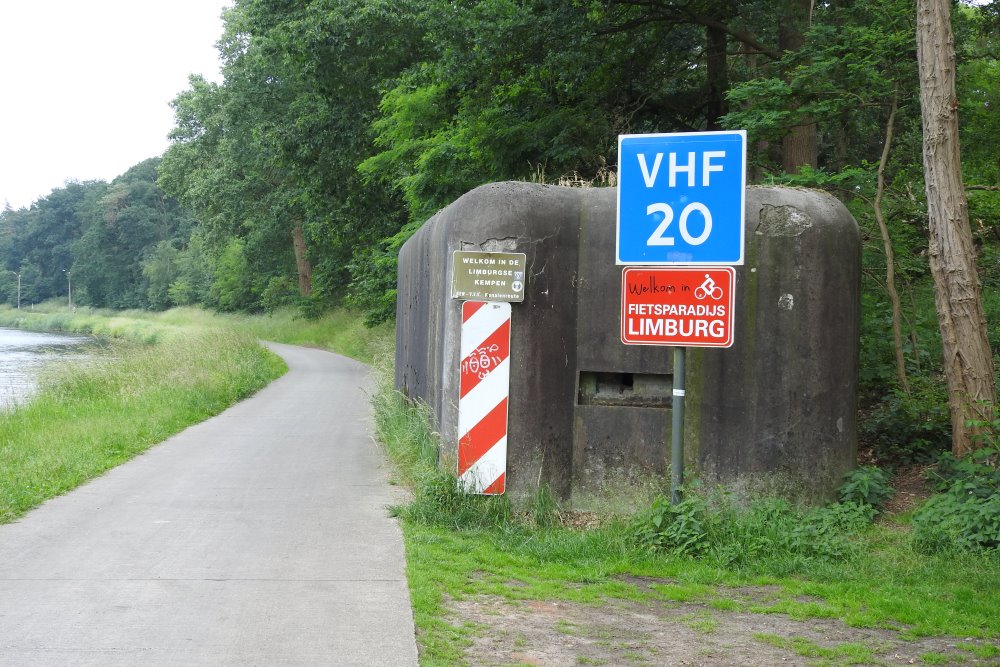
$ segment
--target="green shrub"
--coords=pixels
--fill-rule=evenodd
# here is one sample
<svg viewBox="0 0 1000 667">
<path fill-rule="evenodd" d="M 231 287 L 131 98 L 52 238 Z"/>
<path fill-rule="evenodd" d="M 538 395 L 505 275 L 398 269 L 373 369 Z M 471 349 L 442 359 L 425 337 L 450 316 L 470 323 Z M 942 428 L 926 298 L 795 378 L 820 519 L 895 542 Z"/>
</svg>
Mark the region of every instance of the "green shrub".
<svg viewBox="0 0 1000 667">
<path fill-rule="evenodd" d="M 169 302 L 178 306 L 186 306 L 194 304 L 197 298 L 194 288 L 189 279 L 183 277 L 171 282 L 167 290 L 167 297 Z"/>
<path fill-rule="evenodd" d="M 681 502 L 672 505 L 668 498 L 662 495 L 657 497 L 649 510 L 638 517 L 634 525 L 634 535 L 639 543 L 652 549 L 669 551 L 684 555 L 697 555 L 706 549 L 709 544 L 706 526 L 708 508 L 704 499 L 699 494 L 685 494 Z"/>
<path fill-rule="evenodd" d="M 912 538 L 916 549 L 926 552 L 945 551 L 952 549 L 977 551 L 981 550 L 1000 549 L 1000 468 L 998 464 L 1000 449 L 995 445 L 995 428 L 985 437 L 992 438 L 991 445 L 980 449 L 963 459 L 958 459 L 949 453 L 942 455 L 937 466 L 927 474 L 938 492 L 914 514 Z"/>
<path fill-rule="evenodd" d="M 953 550 L 977 551 L 1000 548 L 1000 493 L 986 498 L 981 498 L 971 495 L 964 497 L 956 493 L 936 494 L 914 514 L 912 539 L 916 550 L 923 552 L 937 552 Z"/>
<path fill-rule="evenodd" d="M 848 473 L 845 482 L 837 492 L 841 502 L 862 504 L 867 505 L 878 511 L 895 492 L 890 485 L 891 474 L 886 471 L 875 466 L 862 466 Z"/>
<path fill-rule="evenodd" d="M 872 505 L 848 501 L 833 504 L 806 512 L 792 529 L 789 541 L 789 547 L 794 553 L 827 560 L 844 560 L 856 554 L 856 544 L 851 538 L 871 524 L 875 516 L 875 510 Z"/>
<path fill-rule="evenodd" d="M 267 312 L 272 312 L 286 306 L 295 304 L 299 300 L 299 295 L 297 287 L 289 277 L 284 276 L 272 277 L 268 282 L 261 295 L 260 300 L 263 310 Z"/>
<path fill-rule="evenodd" d="M 681 502 L 671 505 L 665 496 L 657 497 L 650 509 L 634 518 L 631 528 L 633 539 L 641 545 L 653 550 L 708 559 L 724 567 L 742 567 L 769 561 L 773 564 L 784 560 L 786 569 L 793 569 L 804 560 L 842 560 L 856 555 L 853 536 L 871 524 L 876 511 L 870 505 L 854 502 L 837 503 L 825 507 L 803 510 L 794 508 L 785 500 L 773 498 L 760 498 L 741 508 L 725 496 L 709 499 L 699 493 L 687 493 Z"/>
<path fill-rule="evenodd" d="M 957 490 L 963 494 L 970 493 L 981 498 L 987 497 L 997 492 L 1000 487 L 1000 467 L 996 464 L 1000 448 L 987 447 L 975 451 L 965 458 L 959 459 L 949 452 L 941 455 L 936 466 L 928 470 L 927 476 L 937 492 L 949 492 Z"/>
</svg>

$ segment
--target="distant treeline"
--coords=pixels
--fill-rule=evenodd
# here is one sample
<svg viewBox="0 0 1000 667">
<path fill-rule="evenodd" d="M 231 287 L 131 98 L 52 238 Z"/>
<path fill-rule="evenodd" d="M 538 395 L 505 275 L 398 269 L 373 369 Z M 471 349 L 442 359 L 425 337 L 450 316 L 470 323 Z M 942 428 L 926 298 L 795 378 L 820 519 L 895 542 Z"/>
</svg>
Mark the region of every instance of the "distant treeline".
<svg viewBox="0 0 1000 667">
<path fill-rule="evenodd" d="M 212 288 L 213 263 L 208 254 L 198 251 L 202 243 L 195 218 L 183 211 L 175 199 L 166 196 L 156 183 L 159 157 L 140 163 L 109 183 L 101 181 L 70 183 L 37 200 L 31 207 L 0 213 L 0 260 L 7 271 L 0 278 L 0 292 L 7 303 L 16 305 L 19 280 L 22 307 L 57 297 L 68 300 L 71 287 L 73 304 L 112 308 L 163 309 L 171 305 L 209 303 L 219 298 Z"/>
</svg>

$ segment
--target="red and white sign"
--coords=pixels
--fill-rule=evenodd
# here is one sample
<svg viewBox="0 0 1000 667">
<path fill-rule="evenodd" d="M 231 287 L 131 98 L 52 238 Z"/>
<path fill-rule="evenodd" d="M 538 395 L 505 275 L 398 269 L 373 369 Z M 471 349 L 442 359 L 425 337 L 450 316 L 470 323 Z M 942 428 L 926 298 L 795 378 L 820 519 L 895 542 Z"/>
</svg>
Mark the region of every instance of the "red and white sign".
<svg viewBox="0 0 1000 667">
<path fill-rule="evenodd" d="M 460 483 L 467 492 L 488 495 L 502 494 L 505 489 L 507 442 L 511 305 L 505 302 L 468 302 L 463 303 L 462 313 L 459 417 L 458 472 Z"/>
<path fill-rule="evenodd" d="M 622 293 L 621 339 L 624 344 L 696 347 L 730 347 L 733 343 L 733 314 L 735 270 L 731 267 L 672 268 L 629 267 L 623 270 Z"/>
</svg>

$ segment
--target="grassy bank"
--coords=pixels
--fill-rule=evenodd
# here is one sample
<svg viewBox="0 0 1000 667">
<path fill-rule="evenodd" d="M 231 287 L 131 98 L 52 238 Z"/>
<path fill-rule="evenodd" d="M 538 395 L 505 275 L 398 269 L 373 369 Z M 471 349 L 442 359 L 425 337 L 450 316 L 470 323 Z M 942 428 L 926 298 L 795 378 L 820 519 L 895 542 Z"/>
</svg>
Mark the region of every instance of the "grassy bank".
<svg viewBox="0 0 1000 667">
<path fill-rule="evenodd" d="M 116 313 L 110 316 L 89 312 L 28 313 L 0 312 L 0 326 L 12 326 L 14 316 L 24 328 L 83 332 L 112 337 L 108 345 L 90 361 L 60 363 L 43 372 L 39 391 L 28 404 L 0 415 L 0 523 L 11 521 L 47 499 L 63 493 L 121 463 L 192 424 L 202 421 L 257 391 L 286 370 L 280 359 L 258 345 L 253 335 L 211 325 L 208 321 L 193 324 L 194 313 L 181 319 L 159 318 L 145 314 Z"/>
<path fill-rule="evenodd" d="M 1000 567 L 995 560 L 981 557 L 917 556 L 908 547 L 898 527 L 876 527 L 854 538 L 859 555 L 841 560 L 801 563 L 789 571 L 781 562 L 760 561 L 734 570 L 699 558 L 653 553 L 635 547 L 624 522 L 589 530 L 513 526 L 459 530 L 408 520 L 405 525 L 408 572 L 423 665 L 475 664 L 463 655 L 479 631 L 456 610 L 477 600 L 498 599 L 513 612 L 539 606 L 537 602 L 601 607 L 622 602 L 648 607 L 650 615 L 683 604 L 698 610 L 707 620 L 727 614 L 754 615 L 782 615 L 807 627 L 810 620 L 840 621 L 845 644 L 850 642 L 850 628 L 874 628 L 891 632 L 904 643 L 925 637 L 949 637 L 949 643 L 974 639 L 977 650 L 992 657 L 1000 656 L 1000 604 L 995 593 L 1000 585 Z M 805 631 L 793 628 L 785 637 L 791 639 Z M 883 664 L 877 660 L 863 660 L 854 664 Z M 871 643 L 870 651 L 877 655 L 880 646 Z M 958 664 L 954 658 L 939 664 Z"/>
<path fill-rule="evenodd" d="M 81 307 L 71 312 L 62 304 L 44 303 L 31 310 L 0 307 L 0 326 L 40 331 L 58 331 L 89 334 L 110 338 L 150 343 L 188 336 L 194 331 L 213 329 L 237 331 L 264 340 L 324 349 L 368 363 L 393 347 L 394 330 L 390 324 L 371 329 L 364 327 L 362 316 L 347 310 L 334 310 L 316 318 L 303 318 L 296 309 L 286 309 L 267 314 L 223 314 L 196 308 L 176 308 L 160 313 L 145 311 L 109 311 Z"/>
<path fill-rule="evenodd" d="M 40 304 L 33 310 L 24 309 L 18 310 L 0 306 L 0 326 L 36 331 L 46 331 L 88 334 L 108 339 L 127 340 L 134 343 L 151 344 L 179 336 L 186 328 L 162 317 L 141 311 L 110 311 L 81 308 L 73 310 L 49 304 Z"/>
</svg>

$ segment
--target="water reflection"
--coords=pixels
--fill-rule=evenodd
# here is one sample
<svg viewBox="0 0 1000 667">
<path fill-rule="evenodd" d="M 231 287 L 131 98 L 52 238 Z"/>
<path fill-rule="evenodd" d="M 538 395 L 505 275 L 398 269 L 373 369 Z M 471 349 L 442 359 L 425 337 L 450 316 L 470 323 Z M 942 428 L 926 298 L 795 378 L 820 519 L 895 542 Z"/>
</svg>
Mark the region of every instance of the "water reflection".
<svg viewBox="0 0 1000 667">
<path fill-rule="evenodd" d="M 13 329 L 0 328 L 0 410 L 6 410 L 18 403 L 22 402 L 35 391 L 38 372 L 43 365 L 55 359 L 78 358 L 86 355 L 85 344 L 94 340 L 86 336 L 32 332 Z"/>
</svg>

